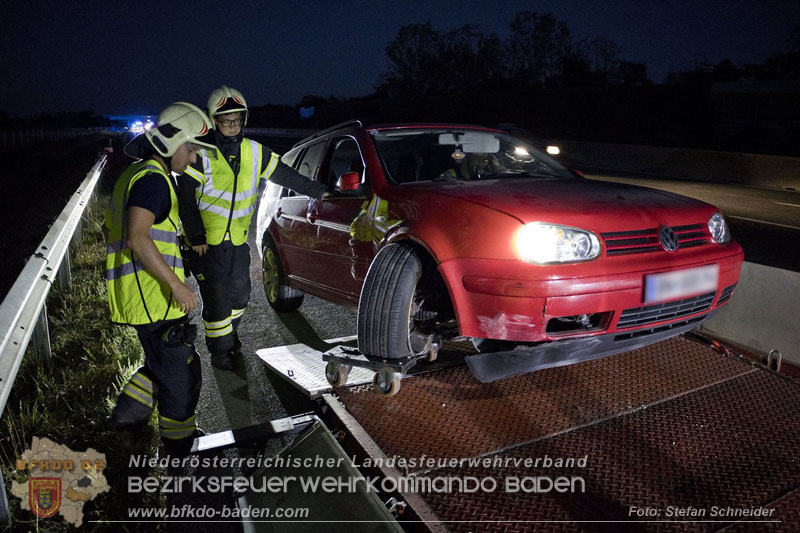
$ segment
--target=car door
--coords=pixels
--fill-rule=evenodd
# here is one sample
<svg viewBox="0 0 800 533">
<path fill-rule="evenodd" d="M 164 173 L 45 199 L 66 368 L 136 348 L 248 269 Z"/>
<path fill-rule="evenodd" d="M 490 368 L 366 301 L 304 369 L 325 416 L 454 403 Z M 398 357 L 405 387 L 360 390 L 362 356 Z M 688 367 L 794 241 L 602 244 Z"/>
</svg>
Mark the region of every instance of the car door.
<svg viewBox="0 0 800 533">
<path fill-rule="evenodd" d="M 312 198 L 284 188 L 282 195 L 277 204 L 275 215 L 276 228 L 279 236 L 280 243 L 279 247 L 284 260 L 287 275 L 302 282 L 314 279 L 313 273 L 310 267 L 310 248 L 313 243 L 312 233 L 307 216 Z M 309 178 L 314 179 L 325 148 L 325 140 L 310 145 L 304 149 L 295 162 L 294 167 L 299 173 Z"/>
<path fill-rule="evenodd" d="M 320 167 L 319 179 L 328 185 L 329 196 L 321 200 L 310 200 L 308 219 L 311 224 L 313 239 L 311 246 L 311 267 L 314 279 L 338 298 L 357 304 L 362 285 L 374 253 L 373 242 L 360 241 L 351 237 L 351 225 L 361 211 L 367 197 L 366 193 L 369 189 L 362 152 L 355 138 L 351 136 L 340 136 L 332 139 L 328 153 Z M 344 173 L 357 172 L 362 180 L 358 191 L 341 191 L 335 186 Z"/>
</svg>

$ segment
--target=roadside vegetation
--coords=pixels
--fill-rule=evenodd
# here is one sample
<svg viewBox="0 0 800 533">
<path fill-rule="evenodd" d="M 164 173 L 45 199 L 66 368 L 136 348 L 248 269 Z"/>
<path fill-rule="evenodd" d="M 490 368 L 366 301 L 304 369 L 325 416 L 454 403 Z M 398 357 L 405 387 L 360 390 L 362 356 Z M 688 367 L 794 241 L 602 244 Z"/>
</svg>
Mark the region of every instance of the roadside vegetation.
<svg viewBox="0 0 800 533">
<path fill-rule="evenodd" d="M 139 531 L 140 524 L 114 524 L 92 523 L 93 520 L 118 520 L 127 518 L 127 508 L 140 506 L 159 507 L 158 495 L 129 494 L 126 489 L 128 475 L 146 475 L 128 467 L 130 456 L 144 454 L 154 457 L 159 438 L 153 422 L 138 432 L 118 431 L 106 425 L 105 420 L 111 411 L 120 387 L 144 358 L 133 328 L 113 325 L 109 320 L 104 275 L 105 250 L 101 232 L 102 212 L 98 209 L 85 230 L 83 249 L 71 254 L 72 287 L 63 291 L 54 286 L 47 301 L 53 358 L 49 363 L 39 363 L 29 349 L 15 382 L 0 423 L 0 465 L 6 486 L 13 523 L 9 531 L 68 531 L 74 528 L 59 516 L 38 520 L 32 512 L 22 510 L 19 499 L 10 494 L 11 480 L 24 483 L 30 474 L 16 470 L 16 459 L 30 446 L 33 437 L 46 437 L 75 451 L 91 448 L 107 456 L 104 474 L 112 490 L 84 504 L 84 531 Z M 101 198 L 97 205 L 104 206 L 107 200 Z"/>
</svg>

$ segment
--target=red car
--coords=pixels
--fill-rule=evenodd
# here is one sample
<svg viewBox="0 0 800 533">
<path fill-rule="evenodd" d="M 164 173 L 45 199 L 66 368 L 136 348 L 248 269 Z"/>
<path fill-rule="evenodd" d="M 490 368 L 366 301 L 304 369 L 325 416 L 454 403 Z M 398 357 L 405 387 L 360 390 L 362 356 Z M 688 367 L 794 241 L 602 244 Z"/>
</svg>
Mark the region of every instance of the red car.
<svg viewBox="0 0 800 533">
<path fill-rule="evenodd" d="M 674 336 L 695 327 L 730 299 L 740 275 L 744 252 L 732 238 L 722 214 L 711 205 L 667 192 L 585 179 L 529 144 L 502 131 L 474 126 L 435 124 L 368 125 L 356 120 L 320 132 L 296 144 L 282 159 L 303 174 L 327 184 L 329 196 L 317 201 L 269 183 L 260 202 L 257 233 L 262 254 L 264 284 L 270 305 L 281 312 L 299 308 L 305 292 L 339 304 L 358 306 L 358 341 L 361 352 L 386 358 L 399 358 L 428 353 L 446 339 L 470 337 L 478 350 L 490 354 L 473 357 L 470 366 L 480 380 L 489 381 L 513 374 L 617 353 Z"/>
</svg>

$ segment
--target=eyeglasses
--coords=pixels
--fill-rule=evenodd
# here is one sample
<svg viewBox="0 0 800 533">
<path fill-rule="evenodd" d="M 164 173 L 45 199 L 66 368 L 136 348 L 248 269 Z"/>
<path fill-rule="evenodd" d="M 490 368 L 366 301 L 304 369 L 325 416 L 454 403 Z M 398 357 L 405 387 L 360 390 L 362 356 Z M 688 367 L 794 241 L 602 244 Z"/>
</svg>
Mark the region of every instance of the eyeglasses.
<svg viewBox="0 0 800 533">
<path fill-rule="evenodd" d="M 225 119 L 217 118 L 216 120 L 222 125 L 226 127 L 236 126 L 240 126 L 243 124 L 244 120 L 243 118 L 233 119 Z"/>
</svg>

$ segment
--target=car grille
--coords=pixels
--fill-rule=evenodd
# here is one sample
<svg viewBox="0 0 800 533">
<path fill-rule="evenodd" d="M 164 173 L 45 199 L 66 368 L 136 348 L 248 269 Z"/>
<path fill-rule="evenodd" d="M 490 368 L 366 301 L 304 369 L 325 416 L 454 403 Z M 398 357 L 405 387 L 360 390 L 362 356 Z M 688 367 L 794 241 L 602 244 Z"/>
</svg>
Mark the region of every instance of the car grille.
<svg viewBox="0 0 800 533">
<path fill-rule="evenodd" d="M 620 329 L 653 323 L 685 316 L 704 311 L 709 309 L 714 300 L 716 293 L 712 292 L 698 296 L 677 301 L 646 306 L 632 309 L 624 310 L 621 315 L 616 328 Z"/>
<path fill-rule="evenodd" d="M 658 239 L 658 227 L 649 229 L 604 233 L 600 233 L 605 243 L 607 256 L 664 251 Z M 710 235 L 706 223 L 671 227 L 678 237 L 679 249 L 700 246 L 710 243 Z"/>
<path fill-rule="evenodd" d="M 737 284 L 734 284 L 727 287 L 721 291 L 719 298 L 716 305 L 720 305 L 728 301 L 732 295 L 734 289 Z"/>
</svg>

